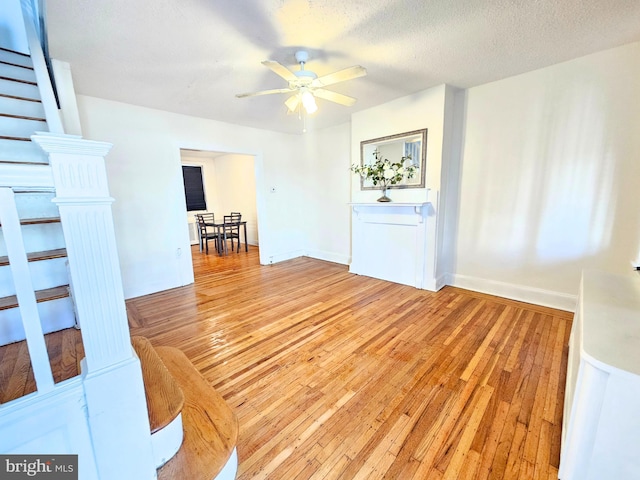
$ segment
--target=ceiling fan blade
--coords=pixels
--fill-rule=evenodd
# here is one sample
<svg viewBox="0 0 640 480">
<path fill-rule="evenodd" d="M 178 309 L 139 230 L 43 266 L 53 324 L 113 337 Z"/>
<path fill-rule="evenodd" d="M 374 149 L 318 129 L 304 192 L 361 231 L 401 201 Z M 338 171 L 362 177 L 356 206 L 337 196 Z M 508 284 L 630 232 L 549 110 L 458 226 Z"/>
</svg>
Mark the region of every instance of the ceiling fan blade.
<svg viewBox="0 0 640 480">
<path fill-rule="evenodd" d="M 255 92 L 239 94 L 236 94 L 236 98 L 240 98 L 256 96 L 272 94 L 287 93 L 294 91 L 290 88 L 280 88 L 282 89 L 277 89 L 267 90 Z"/>
<path fill-rule="evenodd" d="M 314 89 L 312 92 L 314 96 L 333 102 L 346 106 L 350 106 L 354 105 L 357 100 L 355 98 L 345 95 L 331 91 L 322 89 Z"/>
<path fill-rule="evenodd" d="M 262 64 L 270 69 L 275 73 L 289 82 L 297 80 L 296 75 L 287 68 L 278 62 L 274 61 L 263 61 Z"/>
<path fill-rule="evenodd" d="M 288 98 L 285 102 L 285 103 L 290 113 L 295 112 L 295 111 L 300 103 L 300 96 L 297 94 Z"/>
<path fill-rule="evenodd" d="M 367 75 L 367 72 L 365 68 L 361 66 L 353 66 L 318 78 L 311 82 L 311 87 L 322 87 L 345 81 Z"/>
</svg>

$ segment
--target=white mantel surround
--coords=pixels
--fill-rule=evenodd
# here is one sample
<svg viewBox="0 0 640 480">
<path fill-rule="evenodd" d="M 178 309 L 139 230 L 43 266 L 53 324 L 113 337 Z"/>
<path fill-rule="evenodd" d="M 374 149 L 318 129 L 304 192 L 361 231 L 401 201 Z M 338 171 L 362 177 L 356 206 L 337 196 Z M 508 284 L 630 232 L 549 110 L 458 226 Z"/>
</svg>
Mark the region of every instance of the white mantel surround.
<svg viewBox="0 0 640 480">
<path fill-rule="evenodd" d="M 426 128 L 428 132 L 426 144 L 425 188 L 391 188 L 392 203 L 377 203 L 378 190 L 362 190 L 359 175 L 351 175 L 351 200 L 350 207 L 352 219 L 351 273 L 366 275 L 431 291 L 437 291 L 449 283 L 450 273 L 455 270 L 453 253 L 456 243 L 459 155 L 455 140 L 462 130 L 464 98 L 456 95 L 454 87 L 443 85 L 352 114 L 351 154 L 352 164 L 360 163 L 361 156 L 361 142 Z"/>
<path fill-rule="evenodd" d="M 428 246 L 428 219 L 434 212 L 431 202 L 413 203 L 398 203 L 394 202 L 384 203 L 374 202 L 372 203 L 350 203 L 352 215 L 352 261 L 350 267 L 351 273 L 373 277 L 422 289 L 435 290 Z"/>
</svg>

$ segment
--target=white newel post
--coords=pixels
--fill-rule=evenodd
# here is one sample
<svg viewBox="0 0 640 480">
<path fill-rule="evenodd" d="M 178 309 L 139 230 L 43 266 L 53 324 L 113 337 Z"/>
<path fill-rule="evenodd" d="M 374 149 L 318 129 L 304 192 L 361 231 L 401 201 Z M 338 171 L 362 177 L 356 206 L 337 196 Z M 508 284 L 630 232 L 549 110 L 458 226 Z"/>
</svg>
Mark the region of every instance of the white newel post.
<svg viewBox="0 0 640 480">
<path fill-rule="evenodd" d="M 109 196 L 104 158 L 112 146 L 108 143 L 85 140 L 77 136 L 58 134 L 39 133 L 31 137 L 48 155 L 53 173 L 56 195 L 53 201 L 58 205 L 67 249 L 73 293 L 86 356 L 81 365 L 94 451 L 101 478 L 151 479 L 156 477 L 151 446 L 148 417 L 140 364 L 132 350 L 113 225 L 111 205 L 114 199 Z"/>
</svg>

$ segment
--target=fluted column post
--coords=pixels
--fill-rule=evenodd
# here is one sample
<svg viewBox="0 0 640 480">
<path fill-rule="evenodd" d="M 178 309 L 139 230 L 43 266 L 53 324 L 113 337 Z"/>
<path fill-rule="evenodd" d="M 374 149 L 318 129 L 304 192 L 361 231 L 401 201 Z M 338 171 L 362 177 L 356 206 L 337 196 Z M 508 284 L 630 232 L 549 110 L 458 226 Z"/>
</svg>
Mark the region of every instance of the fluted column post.
<svg viewBox="0 0 640 480">
<path fill-rule="evenodd" d="M 31 138 L 49 155 L 56 191 L 54 201 L 59 208 L 69 262 L 74 300 L 76 304 L 83 340 L 88 371 L 97 370 L 131 357 L 132 352 L 111 210 L 113 199 L 109 196 L 104 158 L 112 147 L 110 143 L 91 141 L 69 135 L 38 134 Z"/>
<path fill-rule="evenodd" d="M 48 155 L 53 175 L 56 196 L 53 201 L 58 205 L 66 244 L 70 273 L 70 283 L 82 336 L 86 358 L 81 366 L 94 452 L 100 478 L 154 479 L 156 475 L 151 442 L 148 415 L 140 363 L 132 348 L 130 337 L 113 223 L 111 205 L 114 199 L 109 196 L 104 158 L 112 147 L 109 143 L 85 140 L 78 136 L 59 134 L 39 133 L 31 137 Z"/>
</svg>

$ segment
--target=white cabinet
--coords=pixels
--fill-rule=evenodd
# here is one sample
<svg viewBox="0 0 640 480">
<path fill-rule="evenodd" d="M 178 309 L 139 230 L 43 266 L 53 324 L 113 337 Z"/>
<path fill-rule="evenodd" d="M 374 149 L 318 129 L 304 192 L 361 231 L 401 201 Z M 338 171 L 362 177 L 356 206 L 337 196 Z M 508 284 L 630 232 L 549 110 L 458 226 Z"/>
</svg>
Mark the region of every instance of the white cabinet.
<svg viewBox="0 0 640 480">
<path fill-rule="evenodd" d="M 559 476 L 561 480 L 597 480 L 610 479 L 623 480 L 640 479 L 640 276 L 621 276 L 595 271 L 585 271 L 582 278 L 579 300 L 570 339 Z"/>
</svg>

